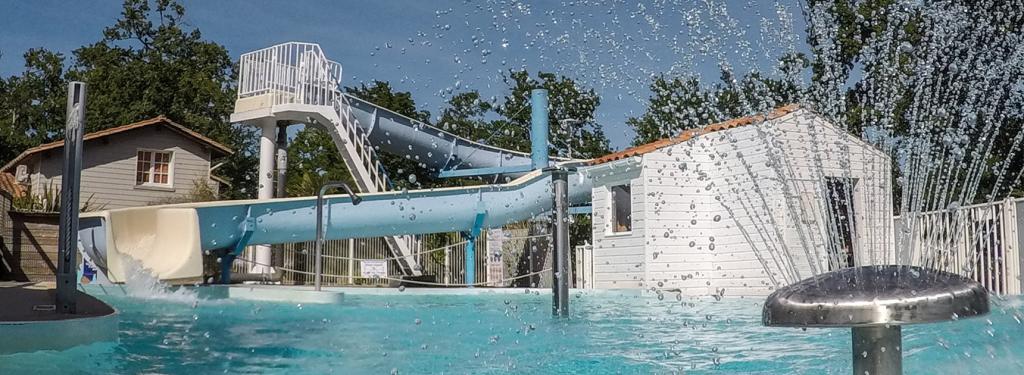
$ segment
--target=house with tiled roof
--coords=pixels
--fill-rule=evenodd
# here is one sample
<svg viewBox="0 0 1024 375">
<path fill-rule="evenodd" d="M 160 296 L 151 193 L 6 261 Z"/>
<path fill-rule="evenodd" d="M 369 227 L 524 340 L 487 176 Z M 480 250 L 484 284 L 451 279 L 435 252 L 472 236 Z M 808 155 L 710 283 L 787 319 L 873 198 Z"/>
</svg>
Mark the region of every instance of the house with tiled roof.
<svg viewBox="0 0 1024 375">
<path fill-rule="evenodd" d="M 215 176 L 217 160 L 233 153 L 230 148 L 163 116 L 86 134 L 84 140 L 80 199 L 83 204 L 110 209 L 140 206 L 172 201 L 190 193 L 199 184 L 205 184 L 214 192 L 219 191 L 222 180 Z M 0 168 L 0 188 L 11 193 L 45 196 L 60 189 L 61 183 L 63 152 L 63 140 L 29 148 Z"/>
<path fill-rule="evenodd" d="M 816 273 L 847 266 L 883 263 L 882 259 L 892 254 L 891 160 L 885 153 L 863 140 L 844 131 L 810 109 L 797 105 L 790 105 L 760 114 L 716 123 L 591 160 L 593 244 L 584 269 L 594 288 L 658 288 L 689 296 L 765 296 L 777 286 L 789 284 Z"/>
</svg>

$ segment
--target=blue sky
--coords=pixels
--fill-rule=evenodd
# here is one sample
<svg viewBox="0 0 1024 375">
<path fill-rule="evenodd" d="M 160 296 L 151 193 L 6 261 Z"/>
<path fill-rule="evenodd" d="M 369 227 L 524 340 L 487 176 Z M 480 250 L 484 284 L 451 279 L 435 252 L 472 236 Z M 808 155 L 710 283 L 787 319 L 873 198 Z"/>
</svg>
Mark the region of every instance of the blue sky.
<svg viewBox="0 0 1024 375">
<path fill-rule="evenodd" d="M 603 100 L 595 120 L 603 125 L 615 149 L 627 146 L 633 135 L 624 122 L 629 117 L 643 112 L 651 75 L 663 73 L 701 76 L 706 82 L 716 79 L 721 61 L 740 71 L 771 69 L 775 55 L 799 45 L 802 23 L 798 6 L 788 2 L 728 1 L 674 1 L 653 5 L 618 2 L 571 1 L 523 3 L 516 1 L 366 1 L 362 2 L 234 0 L 214 1 L 185 0 L 187 24 L 200 29 L 206 39 L 223 44 L 236 59 L 239 54 L 289 40 L 320 43 L 329 57 L 343 64 L 346 86 L 375 79 L 390 81 L 396 88 L 411 92 L 419 107 L 438 115 L 448 94 L 476 88 L 485 97 L 502 97 L 506 91 L 502 78 L 509 69 L 545 70 L 562 74 L 596 90 Z M 21 54 L 28 48 L 43 47 L 67 54 L 79 46 L 100 40 L 102 29 L 120 17 L 121 1 L 76 1 L 37 0 L 31 1 L 5 1 L 0 16 L 0 76 L 18 74 L 22 69 Z"/>
</svg>

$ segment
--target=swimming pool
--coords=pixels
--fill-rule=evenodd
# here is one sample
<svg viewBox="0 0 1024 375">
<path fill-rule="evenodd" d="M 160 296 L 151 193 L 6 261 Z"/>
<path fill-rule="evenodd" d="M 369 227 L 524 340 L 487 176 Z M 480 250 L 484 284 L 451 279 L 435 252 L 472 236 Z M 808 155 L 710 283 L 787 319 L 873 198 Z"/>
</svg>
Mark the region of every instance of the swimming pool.
<svg viewBox="0 0 1024 375">
<path fill-rule="evenodd" d="M 0 356 L 0 373 L 72 371 L 94 373 L 399 373 L 403 374 L 444 373 L 647 373 L 850 374 L 849 329 L 781 329 L 760 326 L 760 299 L 695 300 L 667 294 L 663 300 L 633 292 L 573 293 L 571 320 L 552 320 L 550 294 L 529 292 L 469 295 L 429 294 L 411 289 L 401 293 L 365 294 L 347 293 L 339 305 L 308 305 L 230 300 L 148 300 L 119 296 L 100 296 L 121 310 L 120 344 L 97 344 L 59 352 L 43 352 Z M 904 328 L 905 373 L 1020 373 L 1024 368 L 1023 299 L 995 301 L 991 315 L 977 319 Z"/>
</svg>

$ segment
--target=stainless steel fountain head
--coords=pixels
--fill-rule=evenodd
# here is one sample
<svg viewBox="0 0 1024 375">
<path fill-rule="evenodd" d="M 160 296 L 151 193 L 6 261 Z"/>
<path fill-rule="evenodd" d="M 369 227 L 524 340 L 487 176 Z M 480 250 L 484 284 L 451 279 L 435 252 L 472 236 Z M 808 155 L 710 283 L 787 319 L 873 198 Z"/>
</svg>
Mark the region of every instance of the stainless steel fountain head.
<svg viewBox="0 0 1024 375">
<path fill-rule="evenodd" d="M 913 266 L 884 265 L 847 268 L 819 275 L 779 289 L 768 297 L 763 308 L 762 321 L 765 326 L 792 327 L 853 327 L 853 368 L 855 374 L 902 374 L 901 325 L 947 321 L 984 315 L 989 312 L 989 293 L 981 284 L 956 274 Z"/>
</svg>

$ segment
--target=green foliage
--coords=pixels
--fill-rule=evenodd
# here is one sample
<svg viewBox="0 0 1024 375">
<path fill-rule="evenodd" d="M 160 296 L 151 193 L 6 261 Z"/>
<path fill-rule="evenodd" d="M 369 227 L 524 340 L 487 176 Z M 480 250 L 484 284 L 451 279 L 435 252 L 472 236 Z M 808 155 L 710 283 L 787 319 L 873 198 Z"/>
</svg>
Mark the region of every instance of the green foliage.
<svg viewBox="0 0 1024 375">
<path fill-rule="evenodd" d="M 373 103 L 400 114 L 425 123 L 429 123 L 430 116 L 430 112 L 417 109 L 416 103 L 412 98 L 411 93 L 407 92 L 394 91 L 389 82 L 375 80 L 370 87 L 365 84 L 361 84 L 357 87 L 346 87 L 345 91 L 355 96 Z"/>
<path fill-rule="evenodd" d="M 494 105 L 481 99 L 479 92 L 475 91 L 469 91 L 453 95 L 449 100 L 446 108 L 442 110 L 438 126 L 442 129 L 473 141 L 485 141 L 490 138 L 491 124 L 485 117 L 494 110 Z"/>
<path fill-rule="evenodd" d="M 203 179 L 197 179 L 192 182 L 192 186 L 189 191 L 183 194 L 158 201 L 154 204 L 167 204 L 190 203 L 215 201 L 219 199 L 218 193 Z"/>
<path fill-rule="evenodd" d="M 609 153 L 609 143 L 600 124 L 595 121 L 594 114 L 601 101 L 594 90 L 581 87 L 573 80 L 563 76 L 559 77 L 552 73 L 540 72 L 537 79 L 532 78 L 526 70 L 510 72 L 506 79 L 511 91 L 495 111 L 504 118 L 491 122 L 488 131 L 492 136 L 487 143 L 497 146 L 524 152 L 530 152 L 530 143 L 529 132 L 531 120 L 531 114 L 529 98 L 533 89 L 542 88 L 549 90 L 549 140 L 554 154 L 567 156 L 571 147 L 574 158 L 591 158 Z M 565 128 L 560 120 L 571 119 L 580 121 Z"/>
<path fill-rule="evenodd" d="M 53 141 L 62 137 L 65 114 L 67 82 L 65 78 L 63 55 L 42 49 L 31 49 L 23 55 L 25 62 L 25 70 L 19 75 L 0 80 L 0 164 L 5 163 L 15 157 L 22 150 L 39 144 Z"/>
<path fill-rule="evenodd" d="M 675 77 L 657 76 L 649 87 L 653 95 L 648 99 L 648 105 L 645 113 L 638 117 L 630 117 L 626 123 L 633 128 L 636 134 L 632 145 L 639 145 L 678 135 L 684 130 L 696 128 L 728 119 L 764 112 L 783 105 L 798 102 L 803 94 L 802 89 L 791 80 L 769 78 L 757 72 L 747 74 L 737 81 L 729 71 L 723 71 L 718 84 L 705 88 L 696 77 Z M 801 56 L 795 56 L 784 62 L 784 68 L 791 70 L 792 76 L 798 75 L 800 70 L 806 65 Z"/>
<path fill-rule="evenodd" d="M 16 211 L 25 212 L 31 212 L 54 213 L 60 212 L 61 204 L 61 200 L 60 187 L 51 182 L 47 186 L 41 193 L 30 191 L 19 197 L 15 197 L 12 202 L 12 206 Z M 106 205 L 93 202 L 94 194 L 92 194 L 84 200 L 80 202 L 80 212 L 89 212 L 103 210 Z"/>
<path fill-rule="evenodd" d="M 356 186 L 329 134 L 319 129 L 311 127 L 306 127 L 298 132 L 290 143 L 288 151 L 288 162 L 286 189 L 289 196 L 315 196 L 323 184 L 329 181 L 344 181 L 354 188 Z"/>
</svg>

